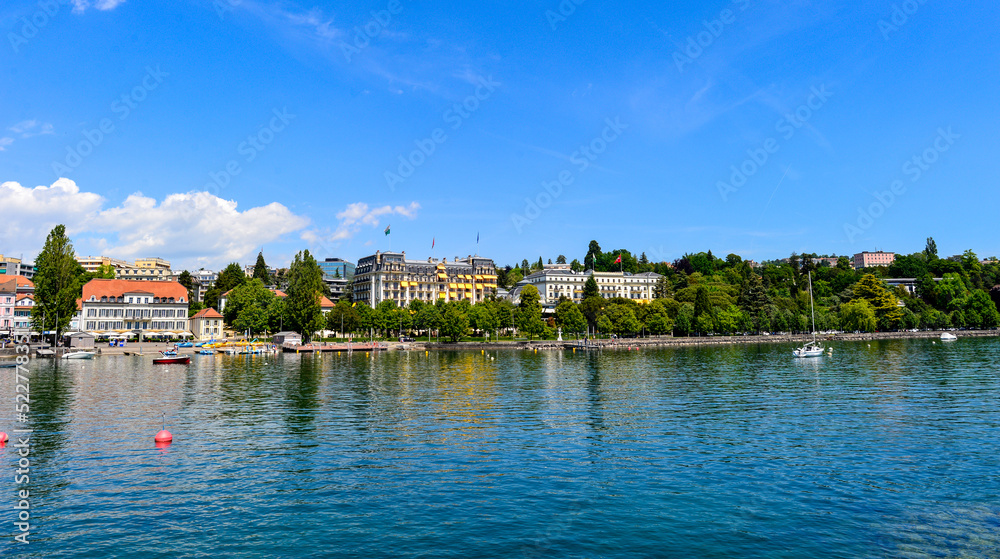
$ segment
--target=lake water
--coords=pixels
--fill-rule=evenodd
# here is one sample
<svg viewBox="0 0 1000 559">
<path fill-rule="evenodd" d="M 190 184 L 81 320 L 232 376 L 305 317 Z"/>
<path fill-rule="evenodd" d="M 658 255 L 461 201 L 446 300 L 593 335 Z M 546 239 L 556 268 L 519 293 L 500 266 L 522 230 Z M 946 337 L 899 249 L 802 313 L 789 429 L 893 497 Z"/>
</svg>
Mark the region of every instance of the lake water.
<svg viewBox="0 0 1000 559">
<path fill-rule="evenodd" d="M 191 366 L 155 366 L 137 357 L 31 362 L 31 544 L 14 543 L 16 451 L 9 442 L 0 454 L 0 557 L 208 557 L 1000 557 L 1000 339 L 963 339 L 953 343 L 910 340 L 834 344 L 834 356 L 796 361 L 788 344 L 607 352 L 432 352 L 268 357 L 194 356 Z M 0 430 L 15 430 L 13 369 L 2 369 Z M 163 412 L 175 441 L 159 450 L 152 441 Z"/>
</svg>

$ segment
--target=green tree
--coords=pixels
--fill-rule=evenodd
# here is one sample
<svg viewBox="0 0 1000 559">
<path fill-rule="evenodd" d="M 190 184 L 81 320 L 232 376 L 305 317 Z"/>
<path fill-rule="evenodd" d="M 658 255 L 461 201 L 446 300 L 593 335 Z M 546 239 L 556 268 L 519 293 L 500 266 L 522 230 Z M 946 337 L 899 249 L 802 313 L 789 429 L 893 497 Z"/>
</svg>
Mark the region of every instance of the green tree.
<svg viewBox="0 0 1000 559">
<path fill-rule="evenodd" d="M 574 259 L 570 264 L 570 269 L 574 272 L 582 272 L 584 269 L 583 265 L 576 259 Z"/>
<path fill-rule="evenodd" d="M 556 323 L 564 332 L 581 333 L 585 331 L 587 327 L 587 321 L 583 314 L 575 303 L 567 299 L 560 302 L 555 309 L 555 319 Z"/>
<path fill-rule="evenodd" d="M 865 299 L 857 299 L 841 305 L 839 316 L 841 327 L 847 331 L 855 331 L 870 332 L 875 330 L 877 326 L 876 315 L 870 303 Z"/>
<path fill-rule="evenodd" d="M 557 256 L 556 263 L 559 264 L 566 264 L 567 260 L 565 255 L 561 254 Z"/>
<path fill-rule="evenodd" d="M 881 280 L 871 274 L 865 274 L 855 285 L 853 289 L 855 296 L 865 299 L 869 303 L 875 314 L 877 320 L 878 328 L 885 330 L 897 328 L 903 316 L 902 310 L 899 306 L 896 297 L 886 288 Z"/>
<path fill-rule="evenodd" d="M 35 305 L 31 313 L 33 326 L 37 331 L 54 330 L 58 341 L 61 332 L 67 328 L 76 311 L 76 301 L 82 294 L 82 289 L 87 277 L 81 265 L 77 262 L 71 241 L 65 234 L 65 226 L 61 224 L 53 228 L 48 235 L 42 251 L 36 259 L 37 271 L 33 280 L 35 287 L 34 295 Z"/>
<path fill-rule="evenodd" d="M 620 304 L 610 305 L 605 314 L 609 318 L 612 327 L 611 332 L 620 335 L 629 335 L 639 332 L 642 326 L 637 319 L 634 310 L 628 305 Z"/>
<path fill-rule="evenodd" d="M 928 261 L 934 260 L 938 259 L 938 252 L 936 244 L 932 236 L 926 239 L 926 243 L 924 253 Z"/>
<path fill-rule="evenodd" d="M 423 330 L 427 332 L 429 342 L 432 331 L 441 328 L 441 313 L 435 304 L 425 304 L 418 309 L 415 318 L 415 327 L 419 330 Z"/>
<path fill-rule="evenodd" d="M 521 290 L 518 312 L 518 328 L 530 338 L 535 335 L 541 335 L 544 331 L 544 324 L 541 318 L 541 310 L 540 297 L 537 290 L 534 286 L 529 284 L 524 286 Z"/>
<path fill-rule="evenodd" d="M 587 280 L 584 285 L 582 296 L 583 300 L 595 297 L 600 298 L 600 294 L 598 285 L 593 275 L 591 275 Z"/>
<path fill-rule="evenodd" d="M 323 292 L 322 270 L 307 249 L 301 252 L 297 253 L 288 271 L 288 285 L 286 302 L 288 315 L 293 327 L 302 337 L 304 341 L 308 342 L 316 331 L 320 330 L 325 325 L 325 321 L 320 304 L 320 300 Z"/>
<path fill-rule="evenodd" d="M 177 276 L 177 282 L 184 286 L 188 293 L 188 302 L 197 300 L 196 299 L 194 288 L 194 279 L 188 270 L 184 270 Z"/>
<path fill-rule="evenodd" d="M 449 302 L 445 306 L 441 319 L 441 332 L 453 342 L 458 342 L 468 333 L 469 325 L 469 317 L 456 302 Z"/>
<path fill-rule="evenodd" d="M 347 332 L 352 332 L 357 330 L 360 322 L 360 317 L 354 306 L 345 300 L 340 300 L 336 304 L 327 314 L 327 329 L 341 332 L 342 335 Z"/>
<path fill-rule="evenodd" d="M 711 313 L 712 309 L 712 305 L 706 285 L 698 285 L 696 289 L 694 305 L 694 312 L 696 318 L 706 313 Z"/>
<path fill-rule="evenodd" d="M 272 285 L 273 280 L 264 259 L 263 255 L 261 250 L 258 255 L 253 271 L 252 278 L 261 280 L 264 285 Z"/>
<path fill-rule="evenodd" d="M 243 332 L 249 330 L 252 334 L 267 331 L 269 323 L 269 308 L 275 299 L 275 295 L 265 287 L 261 280 L 255 278 L 231 290 L 227 299 L 227 303 L 223 313 L 226 323 L 231 325 L 236 331 Z"/>
<path fill-rule="evenodd" d="M 663 299 L 655 299 L 649 306 L 649 311 L 646 315 L 645 322 L 646 329 L 651 333 L 657 335 L 662 335 L 670 332 L 673 328 L 674 322 Z"/>
<path fill-rule="evenodd" d="M 587 253 L 584 260 L 584 265 L 585 269 L 591 269 L 596 270 L 596 266 L 597 258 L 602 255 L 601 247 L 596 240 L 592 240 L 589 244 Z"/>
<path fill-rule="evenodd" d="M 495 332 L 500 326 L 500 320 L 497 314 L 497 309 L 492 305 L 485 302 L 481 302 L 471 307 L 469 315 L 470 317 L 470 325 L 475 329 L 482 332 Z"/>
<path fill-rule="evenodd" d="M 224 294 L 235 288 L 248 280 L 243 270 L 238 263 L 231 263 L 219 274 L 212 287 L 206 293 L 203 302 L 207 308 L 219 308 L 219 298 Z"/>
<path fill-rule="evenodd" d="M 674 333 L 683 336 L 688 336 L 694 331 L 695 327 L 694 305 L 691 303 L 683 303 L 680 307 L 674 325 Z"/>
<path fill-rule="evenodd" d="M 654 288 L 654 299 L 664 299 L 672 297 L 672 287 L 670 282 L 667 277 L 661 275 L 657 280 L 656 285 Z"/>
<path fill-rule="evenodd" d="M 288 317 L 285 298 L 275 297 L 268 307 L 267 319 L 268 321 L 268 330 L 272 332 L 280 332 L 285 330 L 286 325 L 292 324 Z"/>
</svg>

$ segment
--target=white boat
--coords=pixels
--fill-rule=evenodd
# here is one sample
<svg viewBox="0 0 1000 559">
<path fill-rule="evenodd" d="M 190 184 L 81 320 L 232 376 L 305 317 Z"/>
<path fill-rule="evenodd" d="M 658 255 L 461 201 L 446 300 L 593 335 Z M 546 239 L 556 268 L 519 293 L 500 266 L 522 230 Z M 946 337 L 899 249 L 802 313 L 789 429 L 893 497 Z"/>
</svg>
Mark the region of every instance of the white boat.
<svg viewBox="0 0 1000 559">
<path fill-rule="evenodd" d="M 941 334 L 940 339 L 943 341 L 954 341 L 958 339 L 956 335 L 946 332 L 945 332 Z"/>
<path fill-rule="evenodd" d="M 818 357 L 824 355 L 824 348 L 816 341 L 815 318 L 815 314 L 811 284 L 811 271 L 809 274 L 809 283 L 810 303 L 812 314 L 812 330 L 813 340 L 807 343 L 803 346 L 793 351 L 794 358 L 803 358 Z"/>
<path fill-rule="evenodd" d="M 92 359 L 95 354 L 94 352 L 82 351 L 76 351 L 78 352 L 66 353 L 62 356 L 62 359 Z"/>
</svg>

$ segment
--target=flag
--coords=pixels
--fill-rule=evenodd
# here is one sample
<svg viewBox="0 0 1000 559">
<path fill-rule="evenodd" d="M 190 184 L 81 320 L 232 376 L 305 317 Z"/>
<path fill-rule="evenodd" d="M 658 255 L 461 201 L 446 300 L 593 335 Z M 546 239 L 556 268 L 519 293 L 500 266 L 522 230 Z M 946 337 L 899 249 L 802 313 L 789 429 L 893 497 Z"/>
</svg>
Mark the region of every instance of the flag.
<svg viewBox="0 0 1000 559">
<path fill-rule="evenodd" d="M 622 263 L 622 259 L 620 253 L 614 263 Z"/>
<path fill-rule="evenodd" d="M 434 249 L 436 240 L 437 239 L 432 237 L 432 249 Z"/>
<path fill-rule="evenodd" d="M 384 231 L 385 236 L 390 234 L 390 225 L 387 225 L 387 226 Z"/>
<path fill-rule="evenodd" d="M 478 231 L 477 232 L 477 244 L 478 244 L 480 239 L 480 235 Z"/>
</svg>

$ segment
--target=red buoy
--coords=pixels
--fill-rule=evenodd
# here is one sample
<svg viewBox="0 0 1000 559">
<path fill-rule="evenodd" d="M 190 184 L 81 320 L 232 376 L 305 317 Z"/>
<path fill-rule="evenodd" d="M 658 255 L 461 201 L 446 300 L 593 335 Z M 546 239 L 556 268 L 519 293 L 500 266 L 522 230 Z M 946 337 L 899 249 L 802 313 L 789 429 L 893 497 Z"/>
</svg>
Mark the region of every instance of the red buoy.
<svg viewBox="0 0 1000 559">
<path fill-rule="evenodd" d="M 0 432 L 0 444 L 2 444 L 8 441 L 8 435 L 4 432 Z"/>
<path fill-rule="evenodd" d="M 159 443 L 168 442 L 172 442 L 172 434 L 166 430 L 162 430 L 156 434 L 154 438 L 155 442 Z"/>
</svg>

